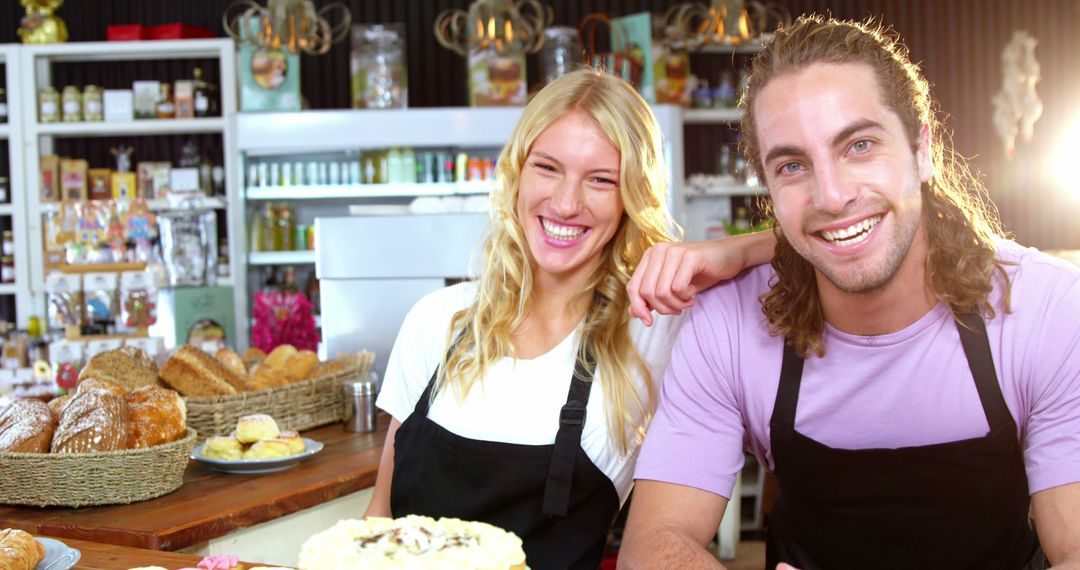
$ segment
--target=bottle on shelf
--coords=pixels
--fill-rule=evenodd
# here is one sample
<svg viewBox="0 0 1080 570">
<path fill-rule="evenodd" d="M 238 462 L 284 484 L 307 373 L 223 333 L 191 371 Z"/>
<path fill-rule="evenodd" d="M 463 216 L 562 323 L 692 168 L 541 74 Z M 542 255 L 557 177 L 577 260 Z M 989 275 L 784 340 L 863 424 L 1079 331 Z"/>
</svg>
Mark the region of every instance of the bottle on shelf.
<svg viewBox="0 0 1080 570">
<path fill-rule="evenodd" d="M 734 108 L 736 104 L 735 91 L 735 85 L 732 72 L 729 70 L 722 71 L 720 82 L 714 93 L 714 99 L 713 104 L 718 107 L 728 109 Z"/>
<path fill-rule="evenodd" d="M 287 266 L 284 271 L 284 279 L 280 289 L 285 292 L 297 292 L 299 289 L 296 280 L 296 271 L 294 266 Z"/>
<path fill-rule="evenodd" d="M 320 291 L 320 283 L 316 276 L 316 272 L 313 269 L 309 274 L 305 289 L 306 294 L 313 306 L 313 310 L 314 314 L 321 314 Z"/>
<path fill-rule="evenodd" d="M 170 119 L 175 117 L 175 107 L 171 90 L 171 84 L 167 83 L 161 83 L 159 94 L 159 98 L 155 106 L 155 110 L 157 118 L 162 119 Z"/>
<path fill-rule="evenodd" d="M 738 233 L 744 233 L 751 230 L 751 224 L 748 216 L 748 212 L 746 206 L 740 206 L 736 208 L 734 218 L 732 224 Z"/>
<path fill-rule="evenodd" d="M 402 183 L 417 183 L 417 173 L 416 154 L 412 147 L 405 147 L 402 152 Z"/>
<path fill-rule="evenodd" d="M 396 184 L 403 182 L 402 162 L 400 149 L 396 148 L 391 148 L 387 153 L 387 164 L 388 168 L 387 183 Z"/>
<path fill-rule="evenodd" d="M 294 219 L 292 208 L 286 203 L 282 203 L 277 209 L 272 224 L 269 224 L 272 229 L 274 251 L 292 251 L 296 249 L 295 244 L 295 234 Z"/>
<path fill-rule="evenodd" d="M 194 113 L 196 117 L 206 117 L 211 116 L 211 88 L 209 84 L 203 80 L 201 68 L 196 67 L 193 72 L 194 77 L 193 86 Z"/>
<path fill-rule="evenodd" d="M 0 203 L 5 204 L 10 202 L 10 193 L 9 178 L 5 176 L 0 176 Z"/>
</svg>

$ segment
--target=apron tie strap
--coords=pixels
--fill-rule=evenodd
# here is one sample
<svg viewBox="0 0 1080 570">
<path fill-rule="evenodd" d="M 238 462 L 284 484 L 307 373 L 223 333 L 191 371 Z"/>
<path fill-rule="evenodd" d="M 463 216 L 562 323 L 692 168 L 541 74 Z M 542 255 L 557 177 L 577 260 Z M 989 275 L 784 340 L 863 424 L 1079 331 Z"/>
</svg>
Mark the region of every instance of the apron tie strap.
<svg viewBox="0 0 1080 570">
<path fill-rule="evenodd" d="M 584 362 L 581 358 L 577 360 L 566 403 L 561 409 L 558 429 L 555 440 L 544 493 L 542 511 L 544 515 L 555 516 L 567 516 L 572 480 L 586 417 L 586 408 L 589 397 L 595 363 L 589 353 Z"/>
</svg>

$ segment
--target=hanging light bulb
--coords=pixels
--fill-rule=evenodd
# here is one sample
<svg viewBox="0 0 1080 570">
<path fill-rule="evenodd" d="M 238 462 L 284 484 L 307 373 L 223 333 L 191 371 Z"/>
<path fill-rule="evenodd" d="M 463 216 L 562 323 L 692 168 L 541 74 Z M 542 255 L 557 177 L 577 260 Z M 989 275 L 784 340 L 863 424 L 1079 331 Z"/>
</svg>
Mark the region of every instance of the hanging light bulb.
<svg viewBox="0 0 1080 570">
<path fill-rule="evenodd" d="M 536 53 L 544 43 L 544 28 L 553 20 L 552 8 L 542 6 L 538 0 L 477 0 L 469 6 L 468 11 L 456 10 L 445 10 L 437 16 L 434 29 L 436 39 L 443 46 L 465 57 L 469 49 L 495 49 L 498 53 L 517 52 Z"/>
<path fill-rule="evenodd" d="M 766 5 L 754 0 L 710 0 L 709 6 L 694 2 L 673 5 L 665 14 L 665 23 L 668 29 L 672 30 L 671 36 L 682 42 L 690 49 L 698 49 L 708 44 L 732 46 L 741 45 L 756 39 L 763 33 L 771 15 L 779 21 L 790 22 L 790 16 L 782 6 L 770 4 Z"/>
<path fill-rule="evenodd" d="M 325 54 L 333 43 L 339 42 L 348 35 L 351 22 L 351 12 L 342 2 L 331 2 L 316 10 L 312 0 L 268 0 L 265 7 L 260 5 L 254 0 L 234 0 L 223 13 L 223 25 L 227 33 L 235 40 L 270 49 L 283 49 L 291 53 L 303 53 L 311 55 Z M 341 12 L 336 24 L 332 25 L 328 16 L 335 10 Z"/>
</svg>

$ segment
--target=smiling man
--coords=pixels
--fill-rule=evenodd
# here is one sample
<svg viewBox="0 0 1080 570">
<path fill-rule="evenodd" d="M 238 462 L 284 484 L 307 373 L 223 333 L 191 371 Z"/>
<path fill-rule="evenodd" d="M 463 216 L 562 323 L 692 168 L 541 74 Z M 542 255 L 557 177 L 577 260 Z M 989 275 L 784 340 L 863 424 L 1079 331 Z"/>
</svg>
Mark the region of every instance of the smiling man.
<svg viewBox="0 0 1080 570">
<path fill-rule="evenodd" d="M 720 565 L 705 549 L 715 533 L 747 450 L 777 475 L 782 491 L 768 521 L 767 567 L 814 569 L 858 568 L 1041 569 L 1048 558 L 1055 568 L 1080 568 L 1080 350 L 1080 271 L 1004 238 L 976 180 L 944 142 L 925 80 L 897 40 L 873 25 L 805 17 L 777 33 L 755 61 L 742 108 L 748 157 L 769 188 L 778 242 L 772 266 L 760 266 L 698 296 L 680 332 L 663 385 L 660 408 L 648 434 L 635 473 L 636 485 L 620 563 L 621 568 L 706 568 Z"/>
</svg>

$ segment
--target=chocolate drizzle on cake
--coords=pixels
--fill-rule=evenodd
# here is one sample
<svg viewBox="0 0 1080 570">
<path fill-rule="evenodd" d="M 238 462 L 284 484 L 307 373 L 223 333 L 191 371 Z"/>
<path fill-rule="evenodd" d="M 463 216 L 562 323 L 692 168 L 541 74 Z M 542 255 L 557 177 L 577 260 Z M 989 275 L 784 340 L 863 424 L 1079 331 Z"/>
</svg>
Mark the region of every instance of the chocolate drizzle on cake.
<svg viewBox="0 0 1080 570">
<path fill-rule="evenodd" d="M 423 527 L 399 526 L 354 539 L 358 550 L 371 548 L 382 550 L 389 557 L 402 550 L 412 554 L 419 554 L 430 551 L 439 551 L 453 549 L 473 548 L 480 546 L 480 537 L 467 531 L 456 533 L 446 533 L 437 528 L 435 532 Z"/>
</svg>

